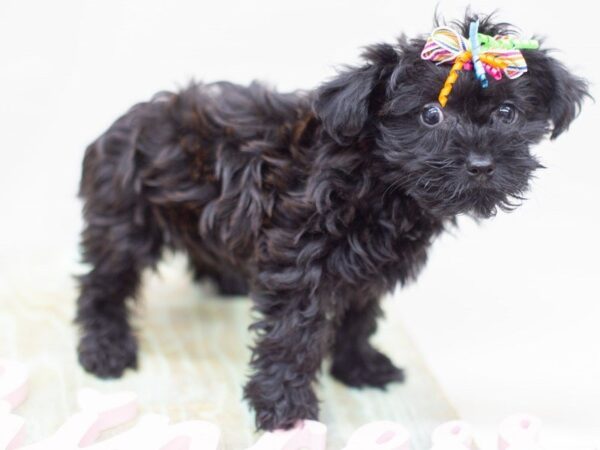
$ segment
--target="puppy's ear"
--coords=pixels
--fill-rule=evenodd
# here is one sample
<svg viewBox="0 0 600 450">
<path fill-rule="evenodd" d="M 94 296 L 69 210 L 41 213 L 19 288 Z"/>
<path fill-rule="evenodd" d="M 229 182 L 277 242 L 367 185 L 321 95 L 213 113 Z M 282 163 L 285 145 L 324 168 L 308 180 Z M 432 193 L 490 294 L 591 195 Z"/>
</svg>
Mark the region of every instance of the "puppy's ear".
<svg viewBox="0 0 600 450">
<path fill-rule="evenodd" d="M 570 124 L 578 115 L 585 97 L 591 97 L 588 91 L 588 83 L 583 79 L 573 74 L 561 63 L 548 55 L 546 51 L 523 51 L 526 59 L 532 82 L 539 96 L 553 126 L 550 139 L 554 139 L 567 130 Z"/>
<path fill-rule="evenodd" d="M 321 86 L 318 90 L 314 106 L 316 115 L 322 122 L 325 130 L 339 144 L 346 145 L 359 135 L 365 126 L 372 112 L 372 108 L 375 103 L 373 97 L 377 89 L 384 86 L 384 79 L 399 59 L 395 49 L 386 43 L 368 47 L 362 56 L 369 62 L 360 68 L 349 68 L 330 81 Z"/>
</svg>

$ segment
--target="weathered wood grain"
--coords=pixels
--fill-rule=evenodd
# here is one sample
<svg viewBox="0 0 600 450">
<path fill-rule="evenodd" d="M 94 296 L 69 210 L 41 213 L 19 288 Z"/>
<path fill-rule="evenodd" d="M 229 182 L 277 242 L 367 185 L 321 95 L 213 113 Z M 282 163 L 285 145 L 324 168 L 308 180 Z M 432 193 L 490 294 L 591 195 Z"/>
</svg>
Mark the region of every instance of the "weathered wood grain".
<svg viewBox="0 0 600 450">
<path fill-rule="evenodd" d="M 220 299 L 211 294 L 210 287 L 197 287 L 190 282 L 180 258 L 173 258 L 161 266 L 159 275 L 148 274 L 136 317 L 141 347 L 139 372 L 130 372 L 121 380 L 102 381 L 84 373 L 76 363 L 76 331 L 72 323 L 76 290 L 67 273 L 50 287 L 35 285 L 15 285 L 0 292 L 0 356 L 21 360 L 31 368 L 31 396 L 17 412 L 27 419 L 29 442 L 48 435 L 76 410 L 75 395 L 79 387 L 88 386 L 104 391 L 133 390 L 139 394 L 143 411 L 169 414 L 173 421 L 193 418 L 212 421 L 223 429 L 223 450 L 242 450 L 255 441 L 253 417 L 242 397 L 242 386 L 248 373 L 249 346 L 253 337 L 247 330 L 252 314 L 248 299 Z M 408 383 L 391 387 L 386 391 L 349 389 L 333 380 L 324 369 L 318 389 L 322 404 L 321 420 L 329 427 L 329 449 L 340 449 L 352 431 L 366 422 L 381 419 L 398 420 L 412 432 L 414 450 L 429 449 L 431 429 L 443 421 L 455 418 L 455 414 L 401 328 L 398 317 L 388 317 L 376 337 L 376 343 L 400 365 L 407 369 Z"/>
</svg>

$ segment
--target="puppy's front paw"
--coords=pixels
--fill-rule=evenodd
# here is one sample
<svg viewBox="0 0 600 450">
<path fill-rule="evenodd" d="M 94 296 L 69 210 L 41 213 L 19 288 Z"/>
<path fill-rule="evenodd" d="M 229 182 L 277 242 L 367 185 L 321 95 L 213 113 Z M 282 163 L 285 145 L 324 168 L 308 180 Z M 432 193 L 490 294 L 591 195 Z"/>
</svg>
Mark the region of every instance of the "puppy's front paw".
<svg viewBox="0 0 600 450">
<path fill-rule="evenodd" d="M 259 380 L 253 379 L 246 385 L 245 396 L 251 403 L 256 413 L 256 425 L 259 430 L 272 431 L 278 429 L 289 429 L 295 426 L 299 420 L 318 420 L 318 401 L 311 387 L 293 387 L 286 383 L 274 383 L 270 380 L 263 384 Z"/>
<path fill-rule="evenodd" d="M 371 347 L 368 351 L 354 352 L 348 352 L 338 355 L 334 355 L 331 370 L 332 376 L 348 386 L 359 387 L 371 386 L 384 389 L 389 382 L 403 382 L 405 378 L 403 370 L 395 366 L 388 357 Z"/>
<path fill-rule="evenodd" d="M 127 368 L 131 368 L 135 369 L 137 366 L 137 343 L 130 331 L 120 330 L 102 330 L 100 331 L 87 331 L 80 340 L 78 348 L 78 355 L 80 363 L 86 371 L 96 375 L 101 378 L 116 378 L 121 377 L 123 373 Z"/>
</svg>

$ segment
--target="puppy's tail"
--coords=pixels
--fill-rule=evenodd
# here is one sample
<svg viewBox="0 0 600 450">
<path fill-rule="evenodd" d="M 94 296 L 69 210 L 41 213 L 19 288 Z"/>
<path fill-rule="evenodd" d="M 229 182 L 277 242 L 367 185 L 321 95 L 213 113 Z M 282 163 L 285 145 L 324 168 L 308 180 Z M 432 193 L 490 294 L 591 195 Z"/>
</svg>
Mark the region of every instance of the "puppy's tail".
<svg viewBox="0 0 600 450">
<path fill-rule="evenodd" d="M 102 202 L 106 208 L 125 208 L 130 207 L 132 194 L 140 194 L 142 186 L 137 176 L 141 166 L 141 162 L 157 149 L 161 147 L 157 140 L 170 136 L 167 117 L 167 101 L 173 98 L 175 94 L 167 93 L 159 93 L 152 101 L 140 103 L 131 108 L 127 113 L 115 121 L 100 137 L 87 147 L 83 161 L 82 174 L 79 187 L 79 195 L 83 200 L 94 196 L 102 198 Z M 160 128 L 164 133 L 148 136 L 147 130 L 155 130 Z"/>
</svg>

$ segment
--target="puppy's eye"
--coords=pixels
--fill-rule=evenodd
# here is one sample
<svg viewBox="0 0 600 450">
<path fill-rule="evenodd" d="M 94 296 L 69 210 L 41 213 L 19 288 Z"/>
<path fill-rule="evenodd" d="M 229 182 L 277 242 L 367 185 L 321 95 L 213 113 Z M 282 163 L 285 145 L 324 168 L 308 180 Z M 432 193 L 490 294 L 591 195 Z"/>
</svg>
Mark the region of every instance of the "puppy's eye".
<svg viewBox="0 0 600 450">
<path fill-rule="evenodd" d="M 421 122 L 428 127 L 432 127 L 436 126 L 443 121 L 444 116 L 442 110 L 440 106 L 435 104 L 429 104 L 425 105 L 421 113 L 420 118 Z"/>
<path fill-rule="evenodd" d="M 510 124 L 514 122 L 516 118 L 517 114 L 516 109 L 513 104 L 505 103 L 499 106 L 494 113 L 495 119 L 496 119 L 505 124 Z"/>
</svg>

